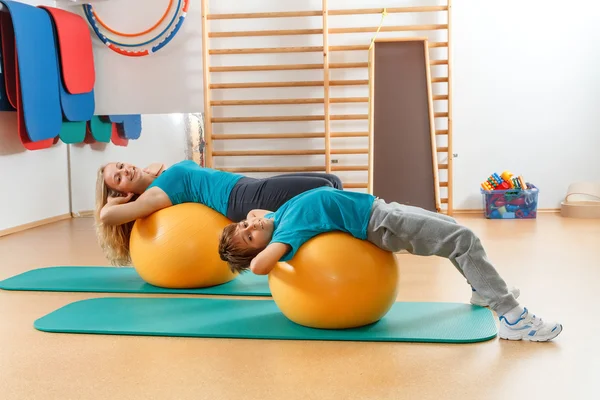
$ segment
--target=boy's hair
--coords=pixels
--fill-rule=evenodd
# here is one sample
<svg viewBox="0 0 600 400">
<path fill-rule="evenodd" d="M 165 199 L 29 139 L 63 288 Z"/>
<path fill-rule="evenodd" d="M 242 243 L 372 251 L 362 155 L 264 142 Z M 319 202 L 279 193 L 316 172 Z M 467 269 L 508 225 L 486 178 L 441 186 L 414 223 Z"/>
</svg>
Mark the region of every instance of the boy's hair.
<svg viewBox="0 0 600 400">
<path fill-rule="evenodd" d="M 221 233 L 219 241 L 219 252 L 220 258 L 228 263 L 229 267 L 232 272 L 242 273 L 247 271 L 253 258 L 257 256 L 263 249 L 248 248 L 240 246 L 239 241 L 234 240 L 236 230 L 238 224 L 233 223 L 226 226 Z"/>
</svg>

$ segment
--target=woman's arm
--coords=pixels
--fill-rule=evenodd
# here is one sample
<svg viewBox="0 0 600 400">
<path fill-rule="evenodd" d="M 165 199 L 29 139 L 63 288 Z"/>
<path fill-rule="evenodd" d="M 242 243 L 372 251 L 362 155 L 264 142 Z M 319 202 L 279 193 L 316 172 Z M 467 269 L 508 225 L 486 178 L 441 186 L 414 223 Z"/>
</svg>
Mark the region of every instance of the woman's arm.
<svg viewBox="0 0 600 400">
<path fill-rule="evenodd" d="M 145 217 L 161 209 L 173 205 L 166 193 L 157 187 L 154 187 L 145 192 L 136 200 L 132 202 L 122 203 L 117 202 L 113 203 L 107 203 L 102 209 L 100 213 L 100 219 L 103 224 L 110 225 L 119 225 Z"/>
<path fill-rule="evenodd" d="M 146 172 L 153 175 L 158 176 L 163 170 L 165 168 L 165 164 L 161 163 L 153 163 L 144 169 L 145 173 Z"/>
<path fill-rule="evenodd" d="M 247 218 L 257 217 L 260 218 L 264 217 L 267 214 L 272 212 L 273 211 L 258 209 L 253 209 L 248 213 Z"/>
<path fill-rule="evenodd" d="M 251 261 L 250 268 L 253 273 L 259 275 L 268 275 L 277 263 L 289 250 L 291 246 L 280 242 L 270 244 L 263 250 Z"/>
</svg>

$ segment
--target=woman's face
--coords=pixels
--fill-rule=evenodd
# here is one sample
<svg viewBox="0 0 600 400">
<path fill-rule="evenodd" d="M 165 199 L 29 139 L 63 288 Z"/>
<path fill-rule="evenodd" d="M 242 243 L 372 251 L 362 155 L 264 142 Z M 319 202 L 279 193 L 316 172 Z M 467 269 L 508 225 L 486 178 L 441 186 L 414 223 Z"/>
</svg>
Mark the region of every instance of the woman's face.
<svg viewBox="0 0 600 400">
<path fill-rule="evenodd" d="M 150 184 L 152 180 L 149 174 L 131 164 L 120 162 L 114 162 L 106 165 L 104 169 L 104 179 L 107 186 L 112 189 L 122 193 L 127 193 L 142 194 Z"/>
</svg>

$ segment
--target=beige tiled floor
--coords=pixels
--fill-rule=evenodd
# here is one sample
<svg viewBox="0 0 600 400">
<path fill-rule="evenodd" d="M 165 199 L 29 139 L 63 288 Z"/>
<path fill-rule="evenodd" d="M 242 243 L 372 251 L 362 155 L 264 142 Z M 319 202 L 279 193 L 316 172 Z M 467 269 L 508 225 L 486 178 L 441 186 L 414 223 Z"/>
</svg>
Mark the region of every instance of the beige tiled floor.
<svg viewBox="0 0 600 400">
<path fill-rule="evenodd" d="M 65 399 L 265 399 L 454 399 L 467 400 L 520 398 L 535 399 L 598 399 L 597 381 L 600 376 L 600 345 L 597 340 L 600 324 L 597 316 L 600 297 L 600 221 L 563 219 L 555 214 L 543 214 L 535 221 L 487 221 L 478 216 L 458 216 L 459 221 L 474 229 L 481 237 L 489 255 L 508 282 L 521 287 L 523 304 L 542 317 L 559 319 L 564 325 L 564 332 L 552 343 L 507 342 L 496 339 L 479 344 L 461 345 L 398 343 L 272 341 L 52 334 L 36 331 L 32 325 L 34 320 L 75 300 L 103 296 L 98 294 L 15 292 L 0 291 L 0 397 L 4 400 Z M 91 219 L 83 218 L 57 223 L 0 239 L 0 280 L 34 268 L 54 265 L 105 265 L 95 241 Z M 447 260 L 400 255 L 401 271 L 399 301 L 449 301 L 468 302 L 471 292 L 461 277 Z"/>
</svg>

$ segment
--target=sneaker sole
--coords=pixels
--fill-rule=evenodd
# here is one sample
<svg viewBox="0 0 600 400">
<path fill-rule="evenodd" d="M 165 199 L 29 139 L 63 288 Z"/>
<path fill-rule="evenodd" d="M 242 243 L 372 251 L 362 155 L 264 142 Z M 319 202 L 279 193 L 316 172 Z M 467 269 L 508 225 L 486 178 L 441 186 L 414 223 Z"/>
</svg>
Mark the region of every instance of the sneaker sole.
<svg viewBox="0 0 600 400">
<path fill-rule="evenodd" d="M 526 336 L 524 337 L 518 334 L 513 336 L 507 335 L 509 336 L 505 336 L 498 334 L 501 339 L 513 341 L 521 341 L 544 342 L 549 341 L 557 337 L 561 333 L 563 329 L 562 324 L 557 324 L 558 328 L 553 332 L 545 336 L 536 336 L 532 337 Z"/>
</svg>

